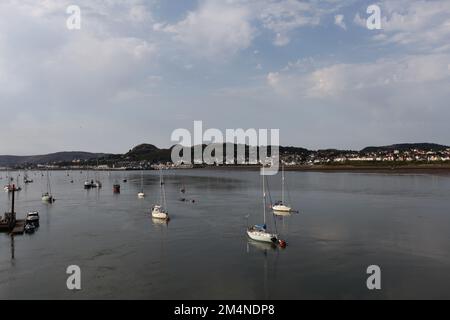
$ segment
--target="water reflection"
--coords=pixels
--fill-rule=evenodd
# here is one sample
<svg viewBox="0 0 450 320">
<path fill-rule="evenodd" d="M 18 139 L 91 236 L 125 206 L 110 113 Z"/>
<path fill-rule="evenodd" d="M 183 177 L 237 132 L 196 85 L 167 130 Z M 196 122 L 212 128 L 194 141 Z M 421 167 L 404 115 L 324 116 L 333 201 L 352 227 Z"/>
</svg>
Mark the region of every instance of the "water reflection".
<svg viewBox="0 0 450 320">
<path fill-rule="evenodd" d="M 163 226 L 167 226 L 167 228 L 171 219 L 162 219 L 152 218 L 152 221 L 154 225 Z"/>
<path fill-rule="evenodd" d="M 11 235 L 11 259 L 14 260 L 15 258 L 15 250 L 14 235 Z"/>
<path fill-rule="evenodd" d="M 269 259 L 268 257 L 269 253 L 275 254 L 275 257 L 273 269 L 276 274 L 276 268 L 278 259 L 279 251 L 278 246 L 272 243 L 268 243 L 255 241 L 251 239 L 248 239 L 247 244 L 247 253 L 250 254 L 251 252 L 251 248 L 256 249 L 257 253 L 262 253 L 264 257 L 263 264 L 263 275 L 264 299 L 267 300 L 270 298 L 269 279 Z"/>
<path fill-rule="evenodd" d="M 70 172 L 70 178 L 63 172 L 52 172 L 52 188 L 58 200 L 55 204 L 41 203 L 41 197 L 46 179 L 37 172 L 32 173 L 35 183 L 28 185 L 18 196 L 17 211 L 21 216 L 30 211 L 39 211 L 43 219 L 39 233 L 14 239 L 9 236 L 0 237 L 0 271 L 0 284 L 8 288 L 7 297 L 23 299 L 73 298 L 69 292 L 59 291 L 61 266 L 70 263 L 86 264 L 104 271 L 86 273 L 86 279 L 92 286 L 80 293 L 80 298 L 163 298 L 245 299 L 260 298 L 284 299 L 323 298 L 337 299 L 347 297 L 372 298 L 372 292 L 361 291 L 362 282 L 353 276 L 375 262 L 392 266 L 391 275 L 397 279 L 384 293 L 395 298 L 419 298 L 450 297 L 448 269 L 450 265 L 450 218 L 448 214 L 450 182 L 449 177 L 416 176 L 417 183 L 411 183 L 411 176 L 316 173 L 291 173 L 292 208 L 301 208 L 301 215 L 295 213 L 266 215 L 271 228 L 274 222 L 281 238 L 287 241 L 289 246 L 285 249 L 270 244 L 248 241 L 244 236 L 246 214 L 261 211 L 261 194 L 259 177 L 253 172 L 226 170 L 186 170 L 167 172 L 167 190 L 168 206 L 174 219 L 169 222 L 151 218 L 150 207 L 159 197 L 159 172 L 144 172 L 144 191 L 148 197 L 140 201 L 136 196 L 140 189 L 140 172 L 101 172 L 103 189 L 86 192 L 83 188 L 85 173 Z M 10 194 L 1 194 L 0 212 L 8 211 Z M 113 194 L 113 184 L 120 181 L 122 187 L 121 194 Z M 45 285 L 34 274 L 46 274 Z M 180 196 L 196 200 L 195 204 L 180 200 Z M 277 181 L 272 191 L 279 193 L 281 187 Z M 121 277 L 121 270 L 129 270 L 128 277 Z M 327 275 L 332 275 L 340 281 L 328 281 Z M 15 244 L 19 245 L 19 255 L 15 259 Z M 97 251 L 109 253 L 92 258 Z M 123 178 L 129 179 L 127 184 L 121 183 Z M 0 289 L 0 298 L 7 296 Z M 184 185 L 185 195 L 179 189 Z M 208 285 L 201 283 L 207 278 Z"/>
</svg>

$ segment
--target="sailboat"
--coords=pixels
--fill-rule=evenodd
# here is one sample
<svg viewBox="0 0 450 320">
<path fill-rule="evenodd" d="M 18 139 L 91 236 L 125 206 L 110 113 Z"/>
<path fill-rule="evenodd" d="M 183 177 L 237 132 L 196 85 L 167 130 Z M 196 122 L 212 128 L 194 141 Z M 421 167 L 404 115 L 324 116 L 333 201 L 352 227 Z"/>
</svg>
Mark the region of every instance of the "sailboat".
<svg viewBox="0 0 450 320">
<path fill-rule="evenodd" d="M 52 203 L 54 202 L 54 199 L 51 191 L 51 187 L 49 173 L 47 169 L 47 192 L 42 195 L 42 200 L 43 202 Z"/>
<path fill-rule="evenodd" d="M 138 196 L 137 194 L 138 198 L 142 199 L 146 197 L 145 196 L 143 185 L 143 170 L 141 170 L 141 190 L 138 194 Z"/>
<path fill-rule="evenodd" d="M 15 191 L 21 191 L 22 189 L 21 185 L 20 187 L 19 184 L 19 179 L 20 173 L 16 178 L 17 186 L 15 186 Z"/>
<path fill-rule="evenodd" d="M 279 215 L 286 214 L 292 212 L 292 208 L 289 206 L 285 204 L 285 183 L 284 164 L 282 167 L 282 200 L 275 203 L 272 207 L 274 213 Z"/>
<path fill-rule="evenodd" d="M 98 188 L 102 188 L 102 184 L 100 180 L 99 179 L 98 169 L 97 171 L 96 169 L 95 174 L 95 180 L 96 178 L 94 185 L 93 183 L 93 187 Z M 97 170 L 99 166 L 99 162 L 97 158 Z"/>
<path fill-rule="evenodd" d="M 12 192 L 13 190 L 13 183 L 12 185 L 13 178 L 9 178 L 8 176 L 8 184 L 4 186 L 4 191 L 7 192 Z"/>
<path fill-rule="evenodd" d="M 86 172 L 86 179 L 84 183 L 84 189 L 90 189 L 96 187 L 93 180 L 89 178 L 89 168 Z"/>
<path fill-rule="evenodd" d="M 24 178 L 24 183 L 26 184 L 33 183 L 33 180 L 29 178 L 27 171 L 24 172 L 24 176 L 23 180 Z"/>
<path fill-rule="evenodd" d="M 159 204 L 153 206 L 152 209 L 152 217 L 158 219 L 168 220 L 169 219 L 169 215 L 166 208 L 167 208 L 166 202 L 165 187 L 161 169 L 160 170 L 160 200 Z"/>
<path fill-rule="evenodd" d="M 13 183 L 12 185 L 13 178 L 11 177 L 9 177 L 8 169 L 7 168 L 6 174 L 6 178 L 8 182 L 8 184 L 4 186 L 4 191 L 7 192 L 11 192 L 13 189 Z"/>
<path fill-rule="evenodd" d="M 262 242 L 279 244 L 284 247 L 286 244 L 284 240 L 280 240 L 278 234 L 271 232 L 267 230 L 266 217 L 266 195 L 265 184 L 264 165 L 262 171 L 262 178 L 263 200 L 263 225 L 254 225 L 247 228 L 247 234 L 249 238 L 258 241 Z"/>
<path fill-rule="evenodd" d="M 4 189 L 5 192 L 10 192 L 8 193 L 15 191 L 20 191 L 23 189 L 19 186 L 14 186 L 14 178 L 12 177 L 8 177 L 9 181 L 8 185 L 5 186 Z M 18 177 L 17 179 L 16 178 L 18 184 Z"/>
</svg>

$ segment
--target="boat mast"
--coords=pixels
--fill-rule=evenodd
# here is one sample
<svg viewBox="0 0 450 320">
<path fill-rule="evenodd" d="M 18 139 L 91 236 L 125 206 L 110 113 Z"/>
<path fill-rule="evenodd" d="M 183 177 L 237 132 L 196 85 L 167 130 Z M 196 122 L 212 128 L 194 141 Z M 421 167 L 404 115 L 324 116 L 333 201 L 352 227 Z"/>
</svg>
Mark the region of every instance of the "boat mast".
<svg viewBox="0 0 450 320">
<path fill-rule="evenodd" d="M 265 182 L 264 177 L 265 179 L 264 170 L 264 165 L 263 163 L 262 174 L 262 179 L 263 197 L 263 207 L 264 223 L 265 226 L 266 222 L 266 207 L 265 209 L 266 203 L 266 197 L 265 186 Z"/>
<path fill-rule="evenodd" d="M 162 170 L 160 167 L 160 205 L 163 206 L 163 183 L 162 174 Z"/>
<path fill-rule="evenodd" d="M 167 209 L 166 197 L 165 190 L 164 180 L 162 185 L 163 197 L 163 204 L 164 210 L 168 210 Z"/>
<path fill-rule="evenodd" d="M 284 193 L 285 179 L 284 170 L 284 166 L 282 163 L 282 204 L 284 205 Z"/>
<path fill-rule="evenodd" d="M 48 195 L 51 195 L 51 188 L 50 181 L 49 172 L 47 168 L 47 191 Z"/>
</svg>

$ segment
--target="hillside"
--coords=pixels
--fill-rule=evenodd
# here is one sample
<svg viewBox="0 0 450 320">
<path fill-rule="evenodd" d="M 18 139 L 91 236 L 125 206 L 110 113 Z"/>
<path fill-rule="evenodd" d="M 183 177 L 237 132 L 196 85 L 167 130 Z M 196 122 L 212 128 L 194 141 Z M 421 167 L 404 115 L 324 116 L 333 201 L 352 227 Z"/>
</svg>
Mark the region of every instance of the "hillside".
<svg viewBox="0 0 450 320">
<path fill-rule="evenodd" d="M 136 146 L 124 154 L 113 154 L 82 152 L 78 151 L 70 152 L 61 152 L 43 155 L 26 156 L 0 155 L 0 167 L 17 167 L 43 165 L 50 164 L 69 165 L 74 160 L 78 160 L 85 161 L 84 165 L 93 165 L 100 164 L 115 165 L 117 164 L 126 165 L 126 163 L 146 161 L 150 163 L 171 162 L 171 151 L 173 147 L 166 149 L 161 149 L 151 144 L 144 143 Z M 290 146 L 286 147 L 280 146 L 280 155 L 285 159 L 289 161 L 305 161 L 311 156 L 318 158 L 334 158 L 351 153 L 364 155 L 370 153 L 388 153 L 398 149 L 401 152 L 416 149 L 424 151 L 431 151 L 440 152 L 450 148 L 443 145 L 431 143 L 410 143 L 408 144 L 395 144 L 387 146 L 375 146 L 367 147 L 359 151 L 330 149 L 326 149 L 314 151 L 303 148 Z M 227 143 L 222 145 L 225 157 Z M 190 148 L 191 155 L 194 160 L 194 148 Z M 235 143 L 234 147 L 235 153 L 235 157 L 237 157 L 237 146 Z M 245 148 L 247 156 L 250 148 L 246 144 Z M 203 150 L 207 145 L 202 145 Z M 254 151 L 258 152 L 258 148 L 255 149 Z M 268 153 L 270 156 L 270 148 Z"/>
<path fill-rule="evenodd" d="M 72 152 L 60 152 L 43 155 L 25 156 L 20 156 L 0 155 L 0 167 L 6 167 L 26 165 L 30 165 L 47 164 L 65 162 L 70 162 L 74 160 L 85 160 L 107 156 L 103 153 L 92 153 L 86 152 L 74 151 Z"/>
<path fill-rule="evenodd" d="M 383 152 L 385 151 L 390 152 L 396 150 L 403 151 L 407 151 L 415 149 L 426 151 L 441 151 L 445 150 L 449 148 L 448 146 L 438 144 L 430 143 L 406 143 L 404 144 L 396 144 L 387 146 L 383 146 L 373 147 L 375 146 L 363 148 L 360 152 L 362 153 Z"/>
<path fill-rule="evenodd" d="M 140 144 L 129 151 L 128 153 L 124 154 L 122 158 L 132 161 L 139 161 L 146 160 L 152 162 L 165 162 L 170 161 L 171 157 L 171 149 L 161 149 L 151 144 Z"/>
</svg>

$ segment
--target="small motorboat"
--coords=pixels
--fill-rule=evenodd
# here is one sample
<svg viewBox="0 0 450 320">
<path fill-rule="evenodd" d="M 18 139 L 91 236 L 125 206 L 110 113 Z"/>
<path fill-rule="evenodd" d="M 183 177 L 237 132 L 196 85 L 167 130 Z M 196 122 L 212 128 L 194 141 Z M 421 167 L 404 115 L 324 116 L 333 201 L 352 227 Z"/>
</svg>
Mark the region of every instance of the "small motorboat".
<svg viewBox="0 0 450 320">
<path fill-rule="evenodd" d="M 139 192 L 137 196 L 138 196 L 139 199 L 141 199 L 145 198 L 145 193 L 143 192 Z"/>
<path fill-rule="evenodd" d="M 39 218 L 40 220 L 39 213 L 37 212 L 30 212 L 27 214 L 26 221 L 28 223 L 39 223 Z"/>
<path fill-rule="evenodd" d="M 121 188 L 119 184 L 114 184 L 113 187 L 113 193 L 120 193 L 120 188 Z"/>
</svg>

